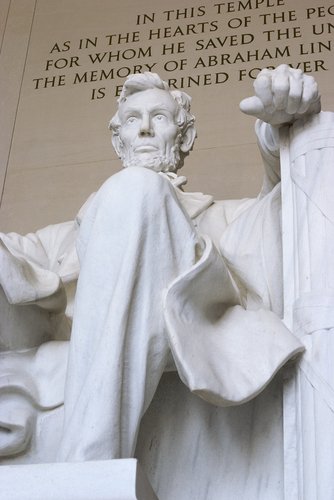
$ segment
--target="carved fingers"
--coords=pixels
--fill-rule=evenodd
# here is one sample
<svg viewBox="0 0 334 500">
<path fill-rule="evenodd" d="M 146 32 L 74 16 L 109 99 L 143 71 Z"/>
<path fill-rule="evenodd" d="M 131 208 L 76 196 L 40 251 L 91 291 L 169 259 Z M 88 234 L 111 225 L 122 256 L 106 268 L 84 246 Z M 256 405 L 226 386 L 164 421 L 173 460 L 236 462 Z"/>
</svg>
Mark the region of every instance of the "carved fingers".
<svg viewBox="0 0 334 500">
<path fill-rule="evenodd" d="M 281 65 L 274 70 L 264 69 L 258 75 L 254 83 L 255 96 L 243 100 L 240 104 L 240 109 L 247 114 L 255 116 L 273 125 L 281 125 L 285 123 L 290 123 L 299 118 L 306 115 L 320 112 L 320 96 L 317 85 L 313 77 L 308 75 L 303 74 L 301 70 L 291 68 L 287 65 Z"/>
<path fill-rule="evenodd" d="M 320 112 L 320 96 L 317 84 L 312 76 L 304 75 L 303 82 L 303 92 L 299 108 L 297 112 L 300 115 L 310 112 L 310 111 L 314 113 Z"/>
</svg>

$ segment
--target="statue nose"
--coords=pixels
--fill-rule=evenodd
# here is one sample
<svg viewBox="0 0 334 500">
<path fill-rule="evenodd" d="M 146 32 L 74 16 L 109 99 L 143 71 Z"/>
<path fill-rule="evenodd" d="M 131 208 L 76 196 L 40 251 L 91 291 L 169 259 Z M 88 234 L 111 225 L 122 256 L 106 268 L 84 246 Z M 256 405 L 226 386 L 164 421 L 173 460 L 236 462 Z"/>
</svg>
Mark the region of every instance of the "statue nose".
<svg viewBox="0 0 334 500">
<path fill-rule="evenodd" d="M 154 131 L 153 131 L 151 122 L 150 117 L 148 114 L 145 114 L 142 118 L 141 122 L 140 131 L 140 135 L 154 135 Z"/>
</svg>

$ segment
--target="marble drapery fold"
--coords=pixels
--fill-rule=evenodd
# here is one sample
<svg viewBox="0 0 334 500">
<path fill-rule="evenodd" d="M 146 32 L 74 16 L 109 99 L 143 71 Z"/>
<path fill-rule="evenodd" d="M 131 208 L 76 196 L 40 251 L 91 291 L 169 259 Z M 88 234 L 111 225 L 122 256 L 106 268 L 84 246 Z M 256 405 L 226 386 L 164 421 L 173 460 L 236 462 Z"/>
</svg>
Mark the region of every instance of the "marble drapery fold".
<svg viewBox="0 0 334 500">
<path fill-rule="evenodd" d="M 167 363 L 171 348 L 180 375 L 190 388 L 206 399 L 220 405 L 238 404 L 255 396 L 269 381 L 282 364 L 302 349 L 299 343 L 272 313 L 263 311 L 244 311 L 239 305 L 239 296 L 223 260 L 208 238 L 201 239 L 190 218 L 179 202 L 172 184 L 160 175 L 143 168 L 126 169 L 109 179 L 98 192 L 82 221 L 78 242 L 78 250 L 81 266 L 75 306 L 66 389 L 64 434 L 59 459 L 73 461 L 132 456 L 140 420 L 151 400 Z M 165 302 L 165 325 L 163 295 L 169 286 Z M 231 304 L 234 310 L 226 311 Z"/>
</svg>

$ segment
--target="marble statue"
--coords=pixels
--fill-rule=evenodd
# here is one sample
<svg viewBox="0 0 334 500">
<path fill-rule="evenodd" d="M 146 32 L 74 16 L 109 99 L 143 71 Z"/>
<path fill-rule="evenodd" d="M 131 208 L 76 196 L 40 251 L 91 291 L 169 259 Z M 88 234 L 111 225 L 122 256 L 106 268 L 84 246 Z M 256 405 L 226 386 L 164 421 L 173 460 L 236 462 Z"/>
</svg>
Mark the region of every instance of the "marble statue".
<svg viewBox="0 0 334 500">
<path fill-rule="evenodd" d="M 133 455 L 140 421 L 152 398 L 162 374 L 169 362 L 170 352 L 183 381 L 192 391 L 214 404 L 229 405 L 247 401 L 263 388 L 282 364 L 300 350 L 300 346 L 274 314 L 258 305 L 242 309 L 240 293 L 231 279 L 228 268 L 213 244 L 207 228 L 195 223 L 214 201 L 207 197 L 196 199 L 196 217 L 191 213 L 192 201 L 188 196 L 188 211 L 182 203 L 182 191 L 162 175 L 180 168 L 195 139 L 194 120 L 190 113 L 190 98 L 182 92 L 171 92 L 157 76 L 149 74 L 132 77 L 125 82 L 120 98 L 118 111 L 110 125 L 113 131 L 113 144 L 125 168 L 106 182 L 95 197 L 82 220 L 77 246 L 81 268 L 78 284 L 74 319 L 71 337 L 68 374 L 65 396 L 64 434 L 59 456 L 61 460 L 83 460 L 123 458 Z"/>
<path fill-rule="evenodd" d="M 105 182 L 98 192 L 89 198 L 74 221 L 45 228 L 31 235 L 1 234 L 0 245 L 3 324 L 1 329 L 0 408 L 0 454 L 4 457 L 24 452 L 33 436 L 37 412 L 57 411 L 65 403 L 61 445 L 48 432 L 43 444 L 51 449 L 47 459 L 62 461 L 82 461 L 131 457 L 134 453 L 140 421 L 151 401 L 164 371 L 176 369 L 183 382 L 192 392 L 210 403 L 220 406 L 239 405 L 258 395 L 287 361 L 303 351 L 303 345 L 283 323 L 283 296 L 280 209 L 281 205 L 278 131 L 281 125 L 303 120 L 320 112 L 320 96 L 313 78 L 283 64 L 274 70 L 262 70 L 254 83 L 255 96 L 241 102 L 242 111 L 257 117 L 256 131 L 265 167 L 264 187 L 256 200 L 214 202 L 213 196 L 183 191 L 185 178 L 176 174 L 193 147 L 196 134 L 189 96 L 183 92 L 172 90 L 156 74 L 131 75 L 124 84 L 117 113 L 110 122 L 113 145 L 125 168 Z"/>
</svg>

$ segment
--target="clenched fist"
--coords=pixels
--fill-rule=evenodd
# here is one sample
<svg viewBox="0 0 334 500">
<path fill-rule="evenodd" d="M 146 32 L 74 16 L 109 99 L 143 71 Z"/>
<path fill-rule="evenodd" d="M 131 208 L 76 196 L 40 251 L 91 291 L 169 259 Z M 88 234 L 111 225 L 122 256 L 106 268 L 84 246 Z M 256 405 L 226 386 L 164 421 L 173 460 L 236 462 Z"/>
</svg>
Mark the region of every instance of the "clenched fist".
<svg viewBox="0 0 334 500">
<path fill-rule="evenodd" d="M 255 96 L 247 98 L 241 101 L 240 108 L 246 114 L 254 116 L 274 126 L 278 126 L 292 122 L 299 118 L 320 112 L 321 108 L 320 97 L 317 84 L 313 77 L 305 74 L 299 69 L 294 69 L 285 64 L 278 66 L 275 70 L 264 69 L 259 73 L 254 83 Z"/>
</svg>

